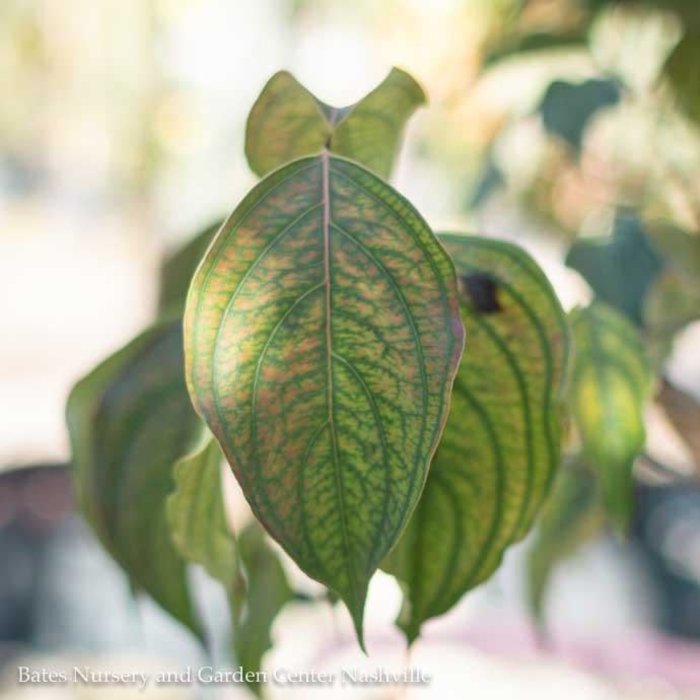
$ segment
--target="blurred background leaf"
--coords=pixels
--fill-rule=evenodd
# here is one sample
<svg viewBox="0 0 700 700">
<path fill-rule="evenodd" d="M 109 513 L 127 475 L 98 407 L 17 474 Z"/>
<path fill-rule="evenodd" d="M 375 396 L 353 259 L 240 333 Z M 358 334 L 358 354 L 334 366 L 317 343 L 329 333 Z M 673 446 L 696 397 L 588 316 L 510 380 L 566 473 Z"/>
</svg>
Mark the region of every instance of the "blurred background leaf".
<svg viewBox="0 0 700 700">
<path fill-rule="evenodd" d="M 173 540 L 180 553 L 186 560 L 203 566 L 210 575 L 222 583 L 227 591 L 233 591 L 237 574 L 236 542 L 226 516 L 223 492 L 223 483 L 221 469 L 224 463 L 223 455 L 220 448 L 209 431 L 202 427 L 202 433 L 199 444 L 191 453 L 177 461 L 174 468 L 175 489 L 167 498 L 167 514 Z"/>
<path fill-rule="evenodd" d="M 192 605 L 186 579 L 186 563 L 173 545 L 166 515 L 166 499 L 173 487 L 173 464 L 192 447 L 200 424 L 189 400 L 184 379 L 181 323 L 177 320 L 160 323 L 148 330 L 102 363 L 75 386 L 68 400 L 67 419 L 74 456 L 74 481 L 82 511 L 108 551 L 126 571 L 136 591 L 145 590 L 168 612 L 201 637 L 201 629 Z"/>
<path fill-rule="evenodd" d="M 597 475 L 604 502 L 613 523 L 622 532 L 627 527 L 633 510 L 633 490 L 632 471 L 635 458 L 640 454 L 645 444 L 644 409 L 650 393 L 653 377 L 642 343 L 634 326 L 616 311 L 600 302 L 596 302 L 590 306 L 572 311 L 571 317 L 574 351 L 569 387 L 570 410 L 582 444 L 583 457 Z"/>
<path fill-rule="evenodd" d="M 164 259 L 160 271 L 158 308 L 161 313 L 182 313 L 191 279 L 199 263 L 216 233 L 223 223 L 222 219 L 208 226 L 188 240 L 181 246 Z"/>
</svg>

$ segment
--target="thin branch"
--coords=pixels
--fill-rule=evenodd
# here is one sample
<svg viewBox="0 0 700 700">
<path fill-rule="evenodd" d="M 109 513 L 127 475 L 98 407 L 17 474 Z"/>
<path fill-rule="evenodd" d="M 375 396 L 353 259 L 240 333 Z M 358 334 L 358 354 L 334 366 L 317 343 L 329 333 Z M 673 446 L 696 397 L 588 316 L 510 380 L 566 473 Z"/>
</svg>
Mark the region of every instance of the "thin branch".
<svg viewBox="0 0 700 700">
<path fill-rule="evenodd" d="M 693 458 L 695 474 L 700 479 L 700 403 L 691 395 L 676 387 L 664 378 L 661 384 L 661 388 L 656 398 L 657 402 L 663 410 L 672 425 L 688 448 Z"/>
<path fill-rule="evenodd" d="M 651 475 L 652 474 L 661 479 L 666 483 L 671 482 L 675 484 L 694 481 L 691 475 L 682 473 L 670 466 L 659 461 L 647 453 L 640 455 L 640 459 Z"/>
</svg>

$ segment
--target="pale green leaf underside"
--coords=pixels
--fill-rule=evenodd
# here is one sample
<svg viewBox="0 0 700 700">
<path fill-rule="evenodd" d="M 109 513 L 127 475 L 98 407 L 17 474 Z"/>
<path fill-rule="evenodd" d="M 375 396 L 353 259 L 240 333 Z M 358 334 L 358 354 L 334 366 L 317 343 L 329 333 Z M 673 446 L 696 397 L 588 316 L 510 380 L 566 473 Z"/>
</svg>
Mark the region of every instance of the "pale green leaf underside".
<svg viewBox="0 0 700 700">
<path fill-rule="evenodd" d="M 220 447 L 209 431 L 204 428 L 198 446 L 175 465 L 175 490 L 167 500 L 167 509 L 173 540 L 186 560 L 202 565 L 211 576 L 223 584 L 229 601 L 231 616 L 234 654 L 236 662 L 241 665 L 246 673 L 260 671 L 263 654 L 271 647 L 270 631 L 278 614 L 293 595 L 277 553 L 271 549 L 259 524 L 255 520 L 246 526 L 236 539 L 227 520 L 223 495 L 221 473 L 223 458 Z M 258 683 L 250 683 L 251 689 L 258 694 L 260 689 Z"/>
<path fill-rule="evenodd" d="M 425 102 L 425 95 L 414 79 L 402 70 L 394 68 L 378 87 L 354 105 L 340 109 L 327 106 L 318 100 L 288 72 L 282 71 L 274 75 L 266 85 L 250 112 L 246 129 L 246 156 L 253 171 L 261 177 L 283 165 L 301 157 L 316 154 L 326 147 L 333 152 L 355 160 L 383 177 L 390 176 L 405 124 L 417 108 Z"/>
<path fill-rule="evenodd" d="M 153 327 L 102 363 L 75 386 L 68 399 L 67 418 L 73 454 L 75 486 L 82 512 L 108 551 L 128 573 L 134 588 L 146 591 L 167 611 L 198 634 L 199 630 L 187 589 L 184 561 L 172 544 L 165 511 L 165 499 L 173 487 L 172 464 L 189 449 L 198 429 L 199 421 L 191 406 L 184 382 L 181 326 L 179 322 L 168 321 Z"/>
<path fill-rule="evenodd" d="M 634 460 L 643 448 L 645 440 L 643 412 L 653 378 L 648 360 L 636 330 L 626 318 L 616 311 L 599 301 L 584 309 L 577 309 L 571 313 L 571 323 L 575 350 L 569 390 L 569 402 L 582 445 L 584 455 L 598 474 L 605 502 L 611 515 L 618 527 L 623 528 L 628 521 L 632 507 L 632 469 Z"/>
<path fill-rule="evenodd" d="M 253 521 L 243 529 L 238 539 L 241 569 L 245 582 L 245 593 L 243 599 L 234 603 L 233 648 L 235 660 L 248 672 L 256 672 L 261 670 L 263 656 L 272 645 L 271 632 L 274 621 L 282 609 L 293 597 L 293 592 L 289 585 L 286 575 L 277 555 L 270 547 L 266 540 L 264 532 L 257 522 Z M 260 695 L 262 687 L 257 681 L 248 684 L 256 694 Z"/>
<path fill-rule="evenodd" d="M 446 612 L 469 590 L 493 574 L 507 546 L 520 539 L 527 532 L 545 496 L 559 459 L 558 399 L 567 350 L 567 331 L 564 313 L 545 275 L 525 252 L 509 243 L 453 234 L 439 234 L 439 238 L 453 258 L 460 282 L 461 310 L 468 342 L 454 386 L 450 411 L 445 431 L 431 466 L 424 493 L 400 543 L 382 565 L 402 582 L 406 600 L 398 622 L 411 642 L 417 636 L 423 621 Z"/>
<path fill-rule="evenodd" d="M 366 170 L 345 159 L 325 155 L 299 160 L 271 174 L 251 191 L 220 230 L 192 282 L 185 312 L 185 346 L 188 384 L 193 401 L 219 441 L 258 519 L 306 573 L 335 590 L 349 607 L 359 633 L 368 581 L 401 532 L 417 501 L 446 416 L 451 386 L 464 343 L 453 264 L 418 213 L 394 189 Z"/>
<path fill-rule="evenodd" d="M 221 450 L 209 431 L 205 430 L 196 449 L 176 463 L 174 471 L 175 489 L 167 500 L 167 513 L 173 540 L 183 557 L 204 567 L 211 576 L 221 582 L 230 591 L 236 578 L 236 562 L 235 541 L 227 520 L 224 503 L 220 468 L 223 462 Z"/>
</svg>

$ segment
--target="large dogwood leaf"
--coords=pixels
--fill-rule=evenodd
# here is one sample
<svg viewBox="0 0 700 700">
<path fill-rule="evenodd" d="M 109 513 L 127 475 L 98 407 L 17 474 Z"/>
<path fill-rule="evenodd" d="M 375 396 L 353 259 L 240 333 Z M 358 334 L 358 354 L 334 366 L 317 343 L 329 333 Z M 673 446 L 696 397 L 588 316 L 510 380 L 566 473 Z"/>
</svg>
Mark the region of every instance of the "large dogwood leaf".
<svg viewBox="0 0 700 700">
<path fill-rule="evenodd" d="M 425 95 L 414 79 L 404 71 L 394 68 L 380 85 L 356 104 L 343 108 L 333 108 L 321 102 L 289 73 L 285 71 L 277 72 L 266 85 L 251 110 L 246 127 L 246 153 L 251 169 L 262 177 L 274 169 L 301 157 L 318 154 L 324 148 L 357 161 L 383 177 L 388 177 L 391 172 L 405 124 L 417 108 L 425 102 Z"/>
<path fill-rule="evenodd" d="M 191 285 L 185 312 L 185 344 L 188 386 L 195 405 L 218 439 L 258 519 L 306 573 L 333 589 L 347 603 L 361 641 L 362 614 L 369 579 L 402 531 L 418 499 L 447 415 L 451 385 L 462 353 L 463 335 L 453 263 L 418 213 L 398 192 L 367 170 L 347 160 L 326 154 L 296 161 L 268 176 L 250 192 L 217 234 Z"/>
<path fill-rule="evenodd" d="M 583 455 L 598 475 L 605 504 L 615 524 L 621 529 L 627 525 L 632 509 L 632 470 L 634 461 L 645 444 L 644 409 L 652 385 L 653 375 L 645 351 L 635 327 L 620 313 L 600 302 L 596 302 L 584 309 L 576 309 L 570 314 L 574 345 L 574 356 L 569 391 L 570 408 L 582 442 Z"/>
<path fill-rule="evenodd" d="M 417 637 L 424 621 L 448 611 L 465 593 L 491 575 L 499 564 L 505 549 L 527 532 L 545 496 L 559 459 L 558 397 L 567 351 L 567 323 L 557 298 L 542 271 L 524 251 L 512 244 L 468 236 L 440 234 L 440 239 L 454 259 L 460 283 L 461 311 L 469 342 L 455 382 L 448 421 L 418 507 L 400 542 L 382 566 L 397 577 L 405 589 L 405 602 L 398 621 L 410 642 Z"/>
<path fill-rule="evenodd" d="M 167 611 L 198 634 L 199 628 L 187 590 L 185 562 L 173 545 L 165 509 L 166 498 L 173 488 L 173 463 L 190 449 L 199 429 L 200 422 L 191 405 L 185 385 L 181 326 L 179 320 L 160 323 L 145 332 L 101 364 L 75 386 L 68 399 L 67 418 L 73 454 L 75 485 L 82 511 L 105 547 L 129 575 L 134 588 L 146 591 Z"/>
</svg>

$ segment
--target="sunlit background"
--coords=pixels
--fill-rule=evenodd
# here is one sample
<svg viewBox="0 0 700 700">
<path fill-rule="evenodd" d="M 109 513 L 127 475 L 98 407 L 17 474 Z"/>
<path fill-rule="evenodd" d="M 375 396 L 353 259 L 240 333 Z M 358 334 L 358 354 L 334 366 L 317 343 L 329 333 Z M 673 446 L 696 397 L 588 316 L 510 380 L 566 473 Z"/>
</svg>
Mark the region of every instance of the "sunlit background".
<svg viewBox="0 0 700 700">
<path fill-rule="evenodd" d="M 132 697 L 134 690 L 16 685 L 17 663 L 62 667 L 84 662 L 100 668 L 179 668 L 206 663 L 204 652 L 149 601 L 132 601 L 124 575 L 112 564 L 73 510 L 66 465 L 70 461 L 63 404 L 74 381 L 154 319 L 159 265 L 167 252 L 231 210 L 255 181 L 243 155 L 244 125 L 253 100 L 272 73 L 286 67 L 327 104 L 348 105 L 378 84 L 394 64 L 407 70 L 421 82 L 431 101 L 412 121 L 393 181 L 437 230 L 465 231 L 515 240 L 545 268 L 567 309 L 591 299 L 591 289 L 578 273 L 564 265 L 565 252 L 576 236 L 610 236 L 621 217 L 658 220 L 697 234 L 700 223 L 700 135 L 659 80 L 663 64 L 685 29 L 671 12 L 619 8 L 603 11 L 588 27 L 582 0 L 353 0 L 1 0 L 0 10 L 0 495 L 0 698 Z M 641 465 L 640 522 L 629 544 L 601 533 L 557 569 L 547 605 L 552 637 L 546 646 L 539 645 L 523 601 L 523 546 L 514 549 L 497 575 L 445 617 L 430 623 L 408 661 L 393 623 L 401 599 L 393 580 L 381 574 L 372 583 L 367 614 L 369 659 L 357 652 L 346 613 L 328 606 L 289 605 L 274 627 L 276 647 L 265 659 L 265 668 L 420 667 L 433 678 L 425 688 L 269 688 L 269 697 L 555 699 L 700 698 L 700 502 L 697 458 L 664 415 L 650 408 L 647 464 Z M 700 328 L 690 323 L 668 348 L 669 327 L 653 328 L 667 378 L 700 400 Z M 575 35 L 585 25 L 584 40 L 495 61 L 531 28 Z M 612 96 L 594 83 L 593 105 L 565 92 L 558 104 L 553 80 L 579 85 L 594 79 L 615 85 Z M 200 572 L 195 572 L 206 614 L 216 629 L 224 597 Z M 202 688 L 148 689 L 141 697 L 195 697 Z M 243 688 L 218 688 L 220 697 L 249 697 Z M 228 664 L 223 643 L 213 650 L 215 666 Z M 700 293 L 686 302 L 700 308 Z"/>
</svg>

